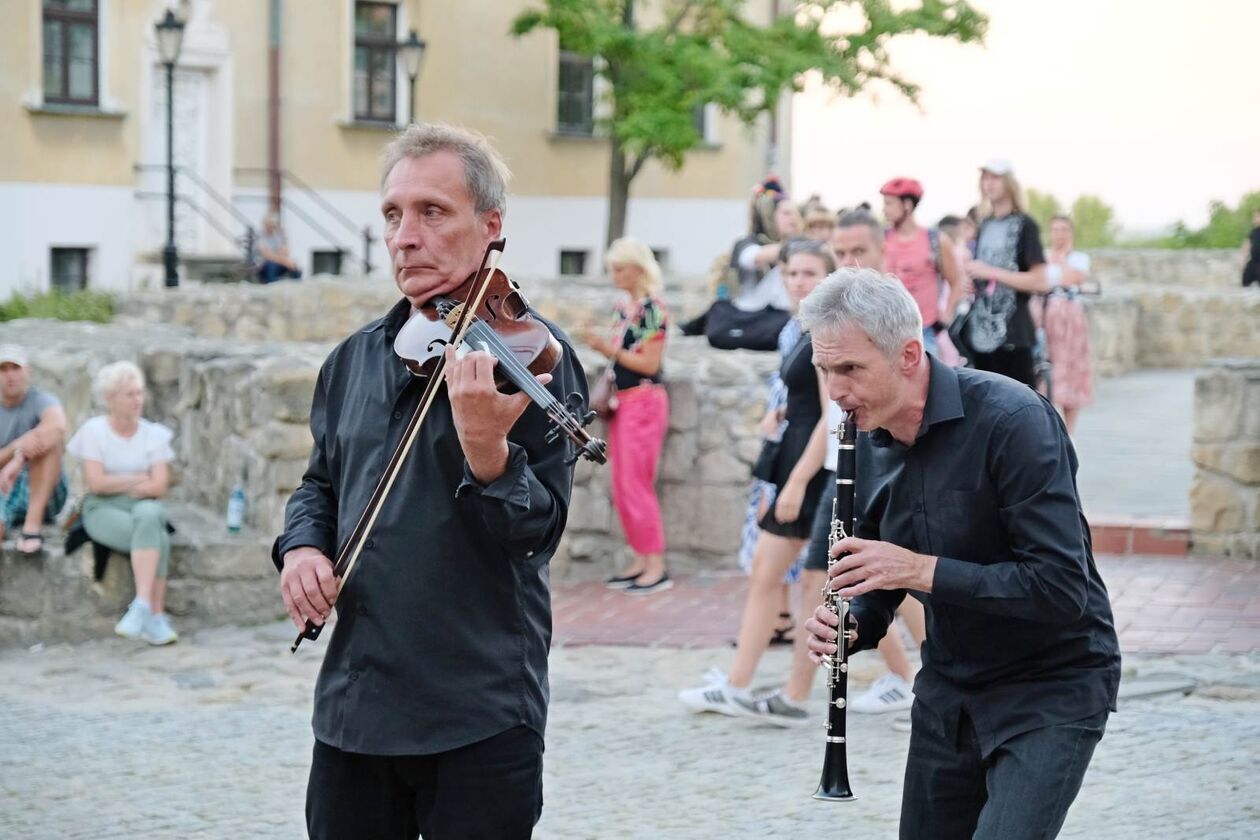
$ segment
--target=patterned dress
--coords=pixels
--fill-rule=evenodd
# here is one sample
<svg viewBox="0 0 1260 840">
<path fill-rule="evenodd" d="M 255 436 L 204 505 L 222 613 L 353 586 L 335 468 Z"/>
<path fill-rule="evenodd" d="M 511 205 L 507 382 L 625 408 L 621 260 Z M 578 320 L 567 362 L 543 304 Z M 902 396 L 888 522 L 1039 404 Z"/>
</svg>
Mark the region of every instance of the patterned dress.
<svg viewBox="0 0 1260 840">
<path fill-rule="evenodd" d="M 1090 357 L 1087 314 L 1077 287 L 1056 287 L 1046 298 L 1043 317 L 1048 351 L 1053 368 L 1053 389 L 1054 403 L 1059 407 L 1080 409 L 1093 403 L 1093 378 Z M 1088 255 L 1074 250 L 1066 257 L 1066 267 L 1088 274 L 1090 264 Z"/>
</svg>

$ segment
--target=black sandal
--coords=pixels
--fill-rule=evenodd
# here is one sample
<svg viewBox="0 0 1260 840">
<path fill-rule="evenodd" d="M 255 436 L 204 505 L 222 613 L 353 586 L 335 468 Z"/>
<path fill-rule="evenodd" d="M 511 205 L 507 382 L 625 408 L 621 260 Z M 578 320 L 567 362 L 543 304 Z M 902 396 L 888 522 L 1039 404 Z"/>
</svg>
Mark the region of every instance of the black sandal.
<svg viewBox="0 0 1260 840">
<path fill-rule="evenodd" d="M 795 625 L 790 612 L 782 612 L 779 614 L 780 626 L 775 628 L 772 636 L 769 642 L 770 645 L 793 645 L 795 640 L 794 635 Z"/>
<path fill-rule="evenodd" d="M 24 531 L 20 531 L 18 539 L 14 545 L 19 554 L 29 557 L 38 556 L 44 552 L 44 538 L 41 532 L 31 533 Z M 30 541 L 34 540 L 38 541 L 38 546 L 32 550 L 24 550 L 19 547 L 22 542 Z"/>
</svg>

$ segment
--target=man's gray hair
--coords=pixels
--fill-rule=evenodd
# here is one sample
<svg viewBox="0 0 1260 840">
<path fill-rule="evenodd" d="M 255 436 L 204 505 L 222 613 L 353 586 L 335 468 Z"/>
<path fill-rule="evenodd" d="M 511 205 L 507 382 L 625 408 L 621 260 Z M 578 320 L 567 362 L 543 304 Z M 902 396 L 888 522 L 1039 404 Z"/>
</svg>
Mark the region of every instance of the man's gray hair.
<svg viewBox="0 0 1260 840">
<path fill-rule="evenodd" d="M 913 339 L 922 341 L 922 319 L 917 304 L 898 278 L 889 274 L 882 274 L 872 269 L 845 267 L 829 275 L 799 305 L 799 317 L 804 330 L 814 333 L 826 333 L 853 326 L 862 329 L 880 351 L 890 358 L 898 358 L 906 341 Z"/>
<path fill-rule="evenodd" d="M 381 189 L 394 166 L 404 158 L 417 158 L 443 151 L 449 152 L 459 157 L 463 163 L 466 188 L 473 201 L 476 212 L 481 213 L 496 209 L 503 213 L 506 209 L 506 187 L 512 173 L 484 135 L 474 131 L 440 122 L 411 124 L 386 146 L 381 156 Z"/>
</svg>

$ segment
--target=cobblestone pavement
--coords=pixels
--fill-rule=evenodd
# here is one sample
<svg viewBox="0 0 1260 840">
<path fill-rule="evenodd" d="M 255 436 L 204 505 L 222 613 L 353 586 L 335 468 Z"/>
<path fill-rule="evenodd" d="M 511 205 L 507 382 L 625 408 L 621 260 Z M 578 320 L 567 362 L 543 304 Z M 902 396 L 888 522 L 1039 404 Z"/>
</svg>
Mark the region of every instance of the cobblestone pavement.
<svg viewBox="0 0 1260 840">
<path fill-rule="evenodd" d="M 304 789 L 310 749 L 310 698 L 320 645 L 289 655 L 290 626 L 275 624 L 254 628 L 226 628 L 195 633 L 170 648 L 156 649 L 115 639 L 0 654 L 0 836 L 17 838 L 301 838 Z M 592 646 L 559 648 L 553 655 L 553 695 L 546 764 L 546 804 L 538 838 L 756 838 L 820 836 L 894 837 L 907 735 L 892 730 L 888 717 L 850 716 L 851 780 L 859 800 L 848 805 L 812 802 L 822 757 L 821 723 L 799 731 L 764 728 L 742 720 L 685 714 L 673 697 L 712 664 L 727 665 L 729 650 Z M 1200 681 L 1196 692 L 1124 701 L 1104 739 L 1062 836 L 1075 838 L 1252 837 L 1260 815 L 1256 778 L 1260 775 L 1260 659 L 1251 655 L 1210 654 L 1190 656 L 1135 654 L 1125 658 L 1128 677 L 1175 673 Z M 787 653 L 776 649 L 762 667 L 766 683 L 786 673 Z M 876 675 L 869 653 L 854 661 L 855 691 Z M 825 702 L 820 680 L 812 704 L 818 710 Z"/>
</svg>

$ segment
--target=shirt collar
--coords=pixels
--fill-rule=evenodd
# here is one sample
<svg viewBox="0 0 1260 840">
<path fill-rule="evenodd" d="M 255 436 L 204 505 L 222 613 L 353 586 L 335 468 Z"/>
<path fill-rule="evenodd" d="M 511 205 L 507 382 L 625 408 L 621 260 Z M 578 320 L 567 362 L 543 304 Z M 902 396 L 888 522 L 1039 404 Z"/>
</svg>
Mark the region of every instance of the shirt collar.
<svg viewBox="0 0 1260 840">
<path fill-rule="evenodd" d="M 928 352 L 929 368 L 929 387 L 921 424 L 915 440 L 922 439 L 932 425 L 965 417 L 964 413 L 957 372 L 951 367 L 941 362 Z M 870 437 L 872 444 L 883 447 L 891 446 L 897 440 L 885 429 L 879 428 L 871 432 Z"/>
<path fill-rule="evenodd" d="M 379 319 L 363 329 L 362 333 L 371 333 L 383 329 L 386 340 L 390 345 L 410 317 L 412 308 L 410 300 L 404 297 L 397 302 L 383 318 Z"/>
</svg>

